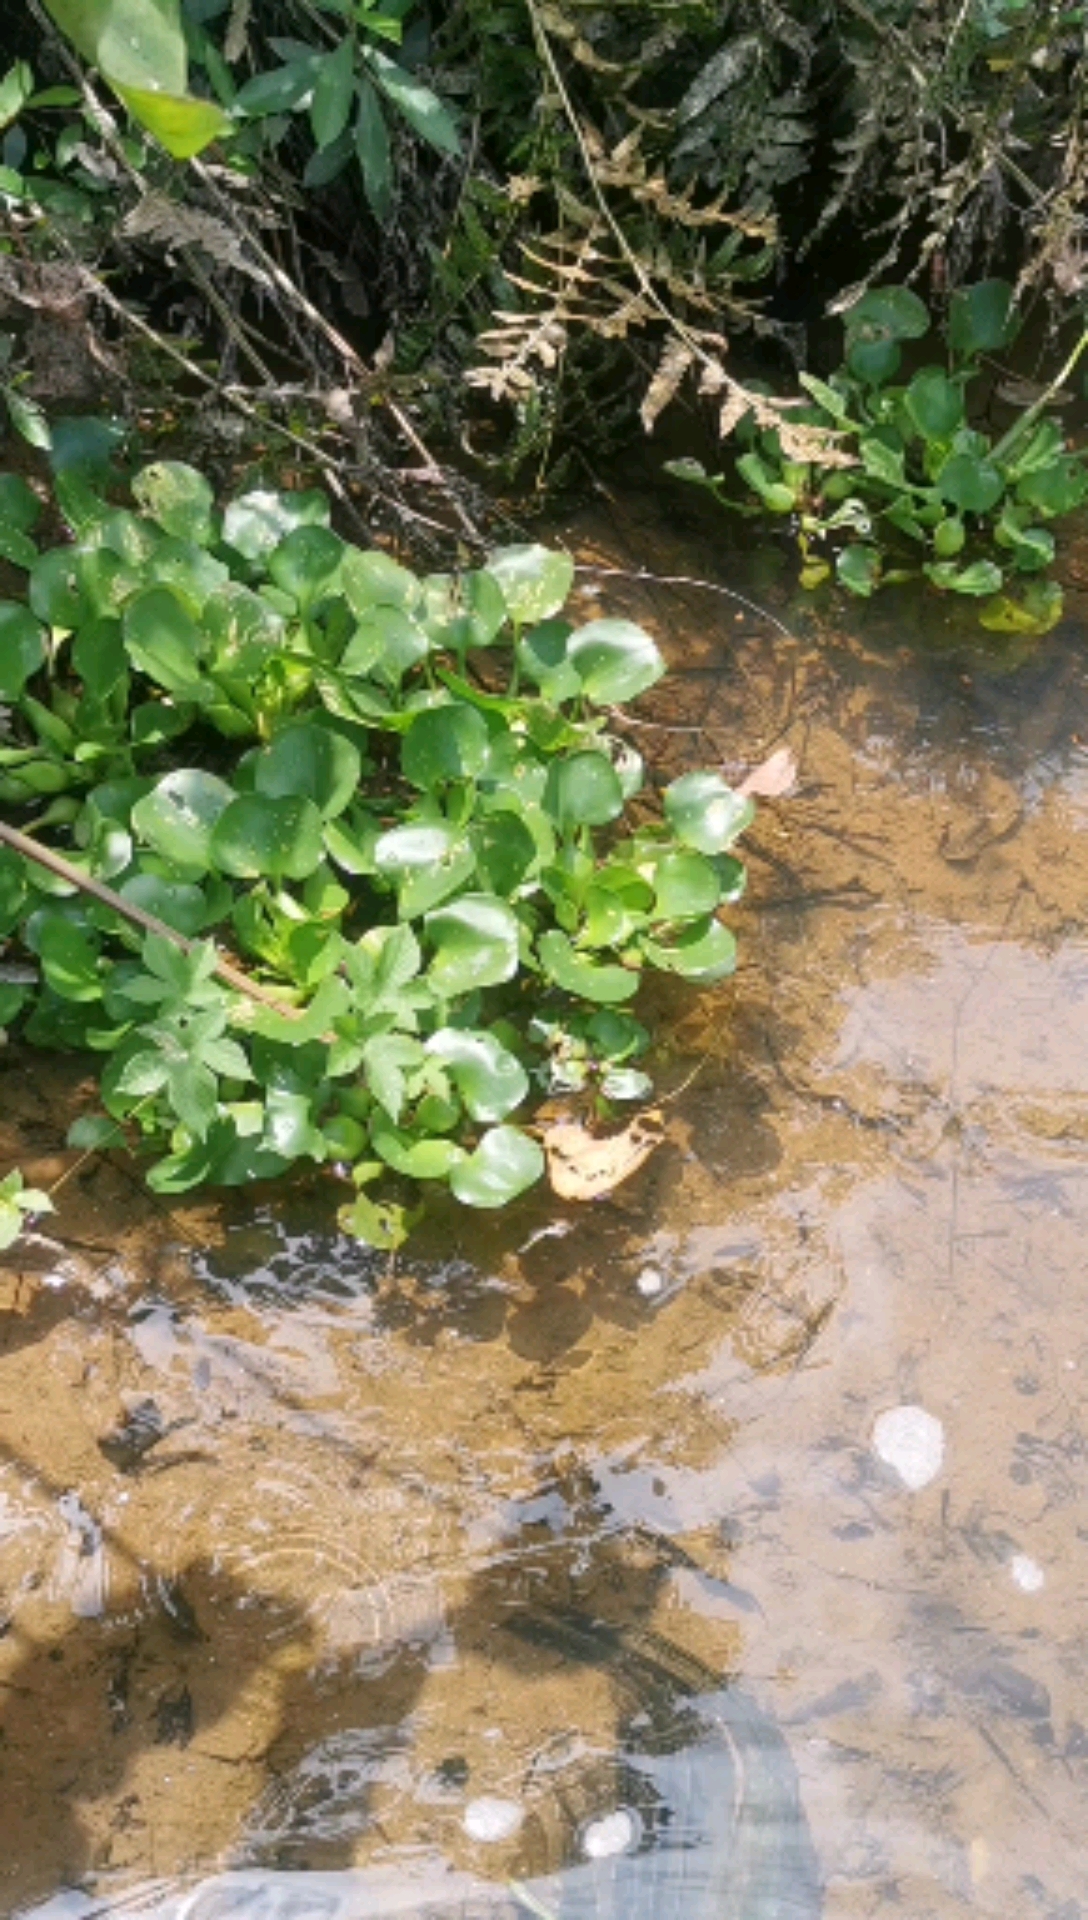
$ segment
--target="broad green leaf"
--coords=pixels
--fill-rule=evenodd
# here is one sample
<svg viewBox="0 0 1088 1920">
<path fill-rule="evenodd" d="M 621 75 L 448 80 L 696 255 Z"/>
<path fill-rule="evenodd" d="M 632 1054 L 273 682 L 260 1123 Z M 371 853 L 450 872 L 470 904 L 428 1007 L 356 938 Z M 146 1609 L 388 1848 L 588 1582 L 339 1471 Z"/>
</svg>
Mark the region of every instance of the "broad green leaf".
<svg viewBox="0 0 1088 1920">
<path fill-rule="evenodd" d="M 433 647 L 462 655 L 470 649 L 489 646 L 507 620 L 507 606 L 500 583 L 486 570 L 477 570 L 458 575 L 430 575 L 422 582 L 422 598 L 416 614 L 427 632 Z"/>
<path fill-rule="evenodd" d="M 963 354 L 990 352 L 1007 346 L 1014 339 L 1020 325 L 1013 305 L 1014 291 L 1009 283 L 1000 279 L 991 279 L 956 291 L 951 298 L 947 328 L 948 341 L 954 351 Z"/>
<path fill-rule="evenodd" d="M 355 40 L 349 33 L 334 51 L 322 57 L 310 104 L 310 119 L 314 140 L 319 148 L 330 147 L 346 129 L 354 96 L 355 84 Z"/>
<path fill-rule="evenodd" d="M 638 991 L 639 973 L 614 965 L 600 964 L 579 953 L 565 934 L 554 929 L 543 934 L 537 943 L 540 960 L 546 974 L 554 983 L 573 996 L 600 1004 L 618 1004 L 630 998 Z"/>
<path fill-rule="evenodd" d="M 255 75 L 239 89 L 234 102 L 235 113 L 251 117 L 288 112 L 303 106 L 312 93 L 320 71 L 323 55 L 313 52 L 298 57 L 278 67 Z"/>
<path fill-rule="evenodd" d="M 877 436 L 865 436 L 858 442 L 864 473 L 896 489 L 905 486 L 904 457 L 902 448 L 889 446 L 886 441 Z"/>
<path fill-rule="evenodd" d="M 201 665 L 203 642 L 201 631 L 189 610 L 173 591 L 164 587 L 153 587 L 134 597 L 124 608 L 122 622 L 126 649 L 134 666 L 170 694 L 202 704 L 209 699 L 210 690 Z"/>
<path fill-rule="evenodd" d="M 904 392 L 904 404 L 919 432 L 928 440 L 948 441 L 964 421 L 964 403 L 962 387 L 939 367 L 927 367 L 915 374 Z"/>
<path fill-rule="evenodd" d="M 322 817 L 311 799 L 297 794 L 271 795 L 261 792 L 237 796 L 219 817 L 211 834 L 210 855 L 212 864 L 223 872 L 241 878 L 304 879 L 315 870 L 323 856 Z"/>
<path fill-rule="evenodd" d="M 182 462 L 163 461 L 147 466 L 132 481 L 132 492 L 142 509 L 170 535 L 200 547 L 210 545 L 214 535 L 213 511 L 214 495 L 210 484 L 197 470 Z"/>
<path fill-rule="evenodd" d="M 901 363 L 902 353 L 897 341 L 891 338 L 858 338 L 850 341 L 848 335 L 847 368 L 852 375 L 872 386 L 880 386 L 895 375 Z"/>
<path fill-rule="evenodd" d="M 909 288 L 898 286 L 871 288 L 845 312 L 844 319 L 848 338 L 900 341 L 921 338 L 929 330 L 930 316 L 922 300 Z"/>
<path fill-rule="evenodd" d="M 879 581 L 881 569 L 881 559 L 878 549 L 865 544 L 856 543 L 848 546 L 840 551 L 836 559 L 836 572 L 840 583 L 856 594 L 866 598 L 871 595 Z"/>
<path fill-rule="evenodd" d="M 529 1090 L 529 1079 L 519 1060 L 491 1033 L 446 1027 L 438 1030 L 426 1044 L 426 1053 L 444 1064 L 470 1116 L 478 1122 L 493 1123 L 503 1119 L 525 1099 Z"/>
<path fill-rule="evenodd" d="M 1045 467 L 1026 474 L 1019 480 L 1016 489 L 1017 501 L 1030 506 L 1047 517 L 1064 515 L 1083 503 L 1088 496 L 1088 467 L 1080 460 L 1062 458 Z"/>
<path fill-rule="evenodd" d="M 47 0 L 48 12 L 89 64 L 123 83 L 134 85 L 154 84 L 170 92 L 184 93 L 187 83 L 187 56 L 178 0 Z"/>
<path fill-rule="evenodd" d="M 954 454 L 944 463 L 935 477 L 935 485 L 942 498 L 960 510 L 981 513 L 988 512 L 1001 497 L 1005 487 L 1004 477 L 998 467 L 990 460 L 963 452 Z"/>
<path fill-rule="evenodd" d="M 516 813 L 503 810 L 475 819 L 468 831 L 479 879 L 489 891 L 509 898 L 524 881 L 537 864 L 537 843 L 525 823 Z"/>
<path fill-rule="evenodd" d="M 277 797 L 287 795 L 305 796 L 312 801 L 327 822 L 342 813 L 357 794 L 361 779 L 361 757 L 356 745 L 331 726 L 317 721 L 298 721 L 281 730 L 252 763 L 253 782 L 256 792 Z"/>
<path fill-rule="evenodd" d="M 340 585 L 354 614 L 359 618 L 377 606 L 392 606 L 411 612 L 420 600 L 421 590 L 415 575 L 378 548 L 364 550 L 348 546 L 342 556 Z"/>
<path fill-rule="evenodd" d="M 0 476 L 0 522 L 27 533 L 37 522 L 41 514 L 42 504 L 38 496 L 22 477 L 12 472 L 2 472 Z"/>
<path fill-rule="evenodd" d="M 558 705 L 581 694 L 583 689 L 581 676 L 568 659 L 568 645 L 573 629 L 568 622 L 555 618 L 548 618 L 519 633 L 516 648 L 516 655 L 519 667 L 528 680 L 539 687 L 545 699 Z"/>
<path fill-rule="evenodd" d="M 359 88 L 359 100 L 354 130 L 354 144 L 367 199 L 376 218 L 383 223 L 389 219 L 393 205 L 393 170 L 388 130 L 378 93 L 368 79 L 362 77 Z"/>
<path fill-rule="evenodd" d="M 566 553 L 535 544 L 507 546 L 494 551 L 487 557 L 486 570 L 499 583 L 510 618 L 519 628 L 533 625 L 559 612 L 569 596 L 574 576 L 574 562 Z"/>
<path fill-rule="evenodd" d="M 736 966 L 736 942 L 734 936 L 715 918 L 710 916 L 685 929 L 674 942 L 663 944 L 646 937 L 641 940 L 641 948 L 646 957 L 655 967 L 695 982 L 708 983 L 731 975 Z"/>
<path fill-rule="evenodd" d="M 155 137 L 173 160 L 192 159 L 214 140 L 230 134 L 233 130 L 233 121 L 219 106 L 208 100 L 188 95 L 172 95 L 161 91 L 154 85 L 143 87 L 123 85 L 103 68 L 105 78 L 136 120 Z"/>
<path fill-rule="evenodd" d="M 374 846 L 373 854 L 375 869 L 398 886 L 398 913 L 402 919 L 414 918 L 436 906 L 463 885 L 473 872 L 475 863 L 471 845 L 463 835 L 444 823 L 410 824 L 394 828 L 379 837 Z"/>
<path fill-rule="evenodd" d="M 933 542 L 934 550 L 940 560 L 949 560 L 955 558 L 962 550 L 966 540 L 966 530 L 963 520 L 956 516 L 950 516 L 943 519 L 933 531 Z"/>
<path fill-rule="evenodd" d="M 567 643 L 567 658 L 580 677 L 585 696 L 596 705 L 617 705 L 634 698 L 656 683 L 665 672 L 665 664 L 652 637 L 633 622 L 621 619 L 600 619 L 575 630 Z"/>
<path fill-rule="evenodd" d="M 561 828 L 604 825 L 619 817 L 624 807 L 623 791 L 612 763 L 603 752 L 588 751 L 553 761 L 548 771 L 544 800 L 545 809 Z"/>
<path fill-rule="evenodd" d="M 270 554 L 267 561 L 269 575 L 276 585 L 293 597 L 304 612 L 335 582 L 346 547 L 340 538 L 326 526 L 305 524 L 292 529 Z"/>
<path fill-rule="evenodd" d="M 403 1245 L 409 1230 L 409 1222 L 404 1207 L 394 1204 L 376 1203 L 361 1191 L 352 1202 L 346 1204 L 338 1210 L 338 1222 L 342 1230 L 365 1245 L 380 1251 L 391 1252 Z"/>
<path fill-rule="evenodd" d="M 164 776 L 132 809 L 132 829 L 158 853 L 174 865 L 207 869 L 211 863 L 211 835 L 221 815 L 236 797 L 232 788 L 219 778 L 200 769 L 178 769 Z"/>
<path fill-rule="evenodd" d="M 473 1154 L 453 1165 L 450 1171 L 450 1187 L 456 1198 L 464 1204 L 481 1208 L 496 1208 L 506 1205 L 542 1177 L 545 1169 L 544 1153 L 539 1143 L 516 1127 L 501 1125 L 487 1130 Z"/>
<path fill-rule="evenodd" d="M 37 547 L 29 535 L 13 524 L 0 518 L 0 558 L 28 572 L 34 567 L 39 557 Z"/>
<path fill-rule="evenodd" d="M 369 607 L 362 615 L 339 663 L 341 672 L 365 677 L 374 676 L 390 686 L 396 686 L 411 668 L 427 657 L 430 650 L 429 636 L 417 620 L 405 610 L 388 603 Z"/>
<path fill-rule="evenodd" d="M 269 663 L 270 655 L 283 642 L 284 622 L 264 599 L 238 583 L 230 581 L 206 601 L 201 618 L 204 635 L 210 649 L 210 665 L 213 671 L 226 675 L 236 674 L 254 681 Z"/>
<path fill-rule="evenodd" d="M 123 899 L 158 918 L 188 937 L 200 933 L 207 922 L 208 901 L 200 887 L 194 884 L 168 881 L 154 873 L 145 872 L 132 875 L 122 882 L 118 890 Z"/>
<path fill-rule="evenodd" d="M 653 879 L 656 896 L 655 914 L 663 920 L 672 921 L 704 915 L 713 911 L 719 901 L 721 889 L 717 870 L 710 860 L 697 852 L 678 852 L 666 854 L 654 870 Z"/>
<path fill-rule="evenodd" d="M 509 906 L 496 896 L 483 893 L 466 893 L 426 914 L 424 926 L 433 951 L 428 977 L 436 993 L 447 999 L 511 979 L 517 972 L 519 961 L 519 921 Z"/>
<path fill-rule="evenodd" d="M 401 766 L 404 777 L 410 784 L 425 790 L 456 781 L 476 779 L 485 771 L 489 753 L 489 731 L 483 716 L 472 707 L 452 703 L 427 709 L 415 716 L 401 743 Z"/>
<path fill-rule="evenodd" d="M 40 556 L 31 569 L 28 587 L 29 604 L 35 615 L 47 625 L 55 629 L 74 630 L 85 619 L 89 610 L 79 577 L 79 558 L 77 550 L 69 547 L 50 550 Z"/>
<path fill-rule="evenodd" d="M 445 1179 L 465 1158 L 464 1150 L 453 1141 L 441 1137 L 419 1139 L 400 1131 L 387 1121 L 376 1119 L 370 1129 L 371 1145 L 384 1161 L 399 1173 L 416 1180 Z"/>
<path fill-rule="evenodd" d="M 406 1034 L 391 1033 L 373 1036 L 364 1044 L 362 1062 L 368 1088 L 393 1123 L 399 1123 L 407 1092 L 406 1074 L 418 1069 L 424 1059 L 423 1047 L 419 1041 Z"/>
<path fill-rule="evenodd" d="M 928 578 L 939 588 L 973 596 L 991 595 L 1000 589 L 1003 579 L 1001 568 L 988 560 L 979 560 L 959 569 L 953 562 L 938 562 L 926 564 L 924 570 Z"/>
<path fill-rule="evenodd" d="M 213 597 L 230 589 L 231 585 L 228 568 L 203 547 L 193 542 L 167 535 L 157 547 L 154 558 L 154 571 L 157 584 L 171 589 L 201 623 L 207 638 L 206 606 Z"/>
<path fill-rule="evenodd" d="M 709 771 L 697 771 L 680 777 L 665 790 L 663 801 L 666 818 L 682 844 L 704 854 L 713 855 L 727 851 L 754 818 L 755 809 L 750 799 L 735 792 L 721 776 Z"/>
<path fill-rule="evenodd" d="M 307 525 L 329 525 L 329 504 L 327 496 L 319 490 L 294 493 L 255 490 L 228 504 L 224 514 L 223 539 L 245 558 L 255 561 L 267 555 L 296 527 Z"/>
<path fill-rule="evenodd" d="M 2 602 L 0 606 L 0 699 L 13 701 L 18 699 L 28 679 L 43 665 L 46 658 L 46 636 L 43 627 L 28 609 L 16 603 Z"/>
<path fill-rule="evenodd" d="M 98 945 L 77 923 L 61 913 L 46 911 L 37 919 L 34 934 L 34 946 L 41 960 L 43 974 L 49 986 L 63 999 L 79 1002 L 93 1001 L 102 998 L 102 978 Z"/>
<path fill-rule="evenodd" d="M 374 46 L 368 44 L 362 51 L 378 85 L 414 130 L 438 151 L 457 156 L 461 150 L 461 142 L 453 119 L 436 95 L 413 75 Z"/>
</svg>

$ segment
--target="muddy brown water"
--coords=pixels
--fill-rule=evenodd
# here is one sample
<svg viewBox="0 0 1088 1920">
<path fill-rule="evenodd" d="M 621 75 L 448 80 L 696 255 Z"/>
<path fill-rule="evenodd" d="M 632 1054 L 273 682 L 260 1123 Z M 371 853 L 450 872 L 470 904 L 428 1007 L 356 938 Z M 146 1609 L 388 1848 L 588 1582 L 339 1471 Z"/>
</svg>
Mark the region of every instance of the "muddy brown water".
<svg viewBox="0 0 1088 1920">
<path fill-rule="evenodd" d="M 662 774 L 717 759 L 736 771 L 785 739 L 802 759 L 798 793 L 763 808 L 753 834 L 736 981 L 665 1003 L 668 1142 L 629 1186 L 588 1210 L 534 1200 L 501 1217 L 437 1216 L 394 1268 L 338 1238 L 324 1185 L 168 1209 L 149 1200 L 120 1164 L 88 1165 L 62 1189 L 55 1239 L 8 1257 L 0 1282 L 0 1912 L 60 1915 L 182 1910 L 203 1883 L 206 1913 L 278 1914 L 273 1888 L 311 1887 L 314 1914 L 409 1911 L 420 1873 L 467 1874 L 502 1886 L 543 1870 L 565 1778 L 615 1752 L 620 1705 L 610 1668 L 509 1630 L 526 1615 L 599 1622 L 619 1641 L 668 1647 L 739 1686 L 791 1750 L 830 1920 L 1083 1920 L 1088 1914 L 1088 1260 L 1088 623 L 1074 584 L 1068 622 L 1016 665 L 916 632 L 911 603 L 886 604 L 847 631 L 839 608 L 798 609 L 778 581 L 750 575 L 745 589 L 785 618 L 796 638 L 703 589 L 583 578 L 606 605 L 651 624 L 678 668 L 643 737 Z M 645 504 L 602 509 L 568 529 L 585 560 L 744 583 L 737 564 Z M 42 1182 L 59 1174 L 71 1072 L 0 1059 L 4 1154 Z M 935 1477 L 913 1491 L 874 1447 L 874 1422 L 904 1404 L 939 1421 L 945 1449 Z M 489 1800 L 522 1817 L 516 1833 L 478 1838 Z M 328 1895 L 337 1886 L 386 1888 L 386 1907 Z"/>
</svg>

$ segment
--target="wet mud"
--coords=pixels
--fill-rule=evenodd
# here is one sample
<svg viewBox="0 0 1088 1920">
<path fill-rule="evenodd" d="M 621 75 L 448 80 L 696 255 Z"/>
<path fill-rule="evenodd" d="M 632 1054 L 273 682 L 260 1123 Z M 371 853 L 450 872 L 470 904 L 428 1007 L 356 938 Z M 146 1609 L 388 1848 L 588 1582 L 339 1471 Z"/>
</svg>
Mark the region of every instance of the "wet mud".
<svg viewBox="0 0 1088 1920">
<path fill-rule="evenodd" d="M 900 599 L 843 630 L 837 606 L 793 604 L 781 579 L 742 573 L 707 534 L 644 502 L 606 504 L 565 530 L 584 563 L 716 581 L 765 604 L 791 632 L 707 589 L 581 576 L 586 597 L 653 626 L 677 669 L 638 735 L 661 781 L 695 763 L 739 772 L 785 741 L 802 763 L 796 795 L 764 806 L 751 837 L 737 978 L 699 996 L 658 989 L 668 1139 L 634 1181 L 590 1208 L 532 1199 L 497 1219 L 438 1212 L 394 1265 L 338 1238 L 326 1184 L 178 1208 L 150 1199 L 119 1160 L 88 1161 L 58 1192 L 58 1215 L 0 1271 L 0 1913 L 121 1912 L 215 1874 L 303 1875 L 315 1891 L 352 1870 L 384 1875 L 389 1912 L 410 1910 L 413 1875 L 468 1873 L 503 1888 L 577 1860 L 584 1781 L 611 1764 L 637 1716 L 616 1650 L 653 1646 L 748 1700 L 796 1785 L 814 1850 L 826 1920 L 1088 1920 L 1083 1808 L 1088 1780 L 1088 1289 L 1083 1224 L 1088 1214 L 1088 601 L 1073 588 L 1066 623 L 1019 660 L 996 660 Z M 43 1185 L 71 1166 L 63 1124 L 83 1095 L 68 1065 L 24 1061 L 0 1058 L 0 1155 Z M 940 1459 L 916 1486 L 873 1442 L 879 1416 L 903 1406 L 939 1422 Z M 525 1620 L 591 1621 L 608 1653 L 579 1660 Z"/>
</svg>

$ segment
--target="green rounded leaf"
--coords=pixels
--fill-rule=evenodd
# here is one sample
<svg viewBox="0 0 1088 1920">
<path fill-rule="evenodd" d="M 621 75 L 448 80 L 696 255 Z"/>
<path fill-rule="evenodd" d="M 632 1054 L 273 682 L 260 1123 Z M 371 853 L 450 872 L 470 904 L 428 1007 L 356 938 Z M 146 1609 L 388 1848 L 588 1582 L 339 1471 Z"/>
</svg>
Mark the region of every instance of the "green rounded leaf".
<svg viewBox="0 0 1088 1920">
<path fill-rule="evenodd" d="M 918 431 L 927 439 L 947 441 L 964 422 L 965 413 L 962 387 L 940 368 L 927 367 L 915 374 L 904 392 L 904 404 Z"/>
<path fill-rule="evenodd" d="M 567 643 L 567 658 L 580 677 L 585 697 L 597 705 L 616 705 L 632 699 L 656 683 L 665 673 L 665 663 L 652 637 L 635 623 L 622 619 L 600 619 L 575 630 Z"/>
<path fill-rule="evenodd" d="M 675 942 L 665 945 L 644 936 L 641 942 L 641 948 L 647 959 L 660 970 L 667 971 L 694 982 L 708 983 L 732 975 L 736 965 L 736 941 L 732 933 L 712 916 L 682 931 Z"/>
<path fill-rule="evenodd" d="M 727 851 L 754 818 L 755 811 L 752 800 L 735 792 L 720 775 L 709 771 L 697 771 L 680 777 L 666 789 L 663 801 L 666 818 L 684 845 L 704 854 L 713 855 Z"/>
<path fill-rule="evenodd" d="M 424 580 L 417 616 L 425 627 L 433 648 L 464 654 L 468 649 L 488 647 L 507 621 L 506 602 L 499 582 L 485 569 L 458 575 L 433 575 Z"/>
<path fill-rule="evenodd" d="M 894 338 L 854 339 L 849 345 L 847 353 L 847 367 L 850 373 L 870 385 L 878 386 L 893 377 L 898 370 L 902 359 L 901 350 Z"/>
<path fill-rule="evenodd" d="M 44 663 L 46 656 L 46 637 L 44 628 L 28 609 L 17 603 L 0 602 L 0 699 L 15 700 L 19 698 L 27 681 Z"/>
<path fill-rule="evenodd" d="M 203 642 L 200 628 L 182 600 L 167 587 L 153 587 L 136 596 L 125 605 L 122 621 L 126 649 L 133 665 L 170 694 L 204 704 L 212 693 L 200 668 Z"/>
<path fill-rule="evenodd" d="M 429 636 L 417 619 L 399 607 L 389 604 L 376 604 L 363 613 L 339 663 L 341 672 L 364 677 L 374 676 L 390 686 L 398 685 L 405 673 L 428 656 L 431 645 Z"/>
<path fill-rule="evenodd" d="M 962 551 L 966 537 L 966 530 L 962 519 L 953 515 L 942 520 L 933 531 L 933 541 L 934 549 L 939 559 L 944 560 L 952 559 Z"/>
<path fill-rule="evenodd" d="M 469 892 L 425 915 L 425 929 L 434 950 L 428 977 L 436 993 L 445 998 L 453 998 L 479 988 L 504 982 L 516 975 L 519 962 L 519 921 L 509 906 L 495 895 Z"/>
<path fill-rule="evenodd" d="M 924 302 L 910 288 L 898 286 L 871 288 L 843 315 L 848 336 L 871 339 L 878 338 L 895 341 L 922 338 L 929 329 L 930 317 Z"/>
<path fill-rule="evenodd" d="M 361 756 L 355 744 L 330 726 L 314 721 L 300 721 L 283 728 L 252 762 L 253 782 L 256 792 L 275 797 L 290 795 L 304 796 L 312 801 L 326 821 L 338 817 L 356 796 L 361 780 Z"/>
<path fill-rule="evenodd" d="M 1055 460 L 1044 468 L 1025 474 L 1017 483 L 1016 496 L 1018 501 L 1049 517 L 1063 515 L 1083 503 L 1088 496 L 1088 469 L 1082 461 L 1069 458 Z"/>
<path fill-rule="evenodd" d="M 160 855 L 173 864 L 184 867 L 207 868 L 211 861 L 211 836 L 218 820 L 235 798 L 234 790 L 224 781 L 200 769 L 177 769 L 163 777 L 152 790 L 136 802 L 132 809 L 132 825 L 135 832 Z"/>
<path fill-rule="evenodd" d="M 953 562 L 939 562 L 928 564 L 923 568 L 928 578 L 939 588 L 973 596 L 982 596 L 995 593 L 1002 586 L 1003 576 L 1001 568 L 988 560 L 980 560 L 960 569 Z"/>
<path fill-rule="evenodd" d="M 407 1177 L 419 1180 L 446 1179 L 466 1157 L 463 1149 L 451 1140 L 441 1137 L 417 1138 L 398 1129 L 390 1122 L 379 1117 L 371 1124 L 370 1139 L 373 1148 L 390 1167 Z"/>
<path fill-rule="evenodd" d="M 871 595 L 879 581 L 881 566 L 880 554 L 876 548 L 863 544 L 853 544 L 841 550 L 836 559 L 836 572 L 840 583 L 856 594 L 866 598 Z"/>
<path fill-rule="evenodd" d="M 987 513 L 1000 499 L 1005 489 L 1005 479 L 998 467 L 990 460 L 964 452 L 952 455 L 943 465 L 935 478 L 935 485 L 942 499 L 962 511 Z"/>
<path fill-rule="evenodd" d="M 256 489 L 229 504 L 224 513 L 223 536 L 225 542 L 249 560 L 256 561 L 268 554 L 295 528 L 305 525 L 328 526 L 330 502 L 324 493 L 315 489 L 296 493 L 282 493 Z"/>
<path fill-rule="evenodd" d="M 28 599 L 33 613 L 49 627 L 70 630 L 77 628 L 90 612 L 80 579 L 78 550 L 69 547 L 50 550 L 40 556 L 29 570 Z"/>
<path fill-rule="evenodd" d="M 718 871 L 709 859 L 696 852 L 676 852 L 665 856 L 654 869 L 653 880 L 656 894 L 655 915 L 664 920 L 673 921 L 705 915 L 713 911 L 719 901 L 721 889 Z"/>
<path fill-rule="evenodd" d="M 549 618 L 520 633 L 516 649 L 518 665 L 525 677 L 538 687 L 549 702 L 560 704 L 579 695 L 583 690 L 582 678 L 568 659 L 568 645 L 573 629 L 569 623 L 559 619 Z"/>
<path fill-rule="evenodd" d="M 484 771 L 489 755 L 489 730 L 482 714 L 470 706 L 453 703 L 426 709 L 416 715 L 401 743 L 401 766 L 404 777 L 414 786 L 426 790 L 454 781 L 475 779 Z"/>
<path fill-rule="evenodd" d="M 529 1090 L 529 1078 L 519 1060 L 490 1033 L 445 1027 L 438 1030 L 426 1044 L 426 1051 L 446 1067 L 469 1115 L 478 1122 L 493 1123 L 503 1119 L 525 1099 Z"/>
<path fill-rule="evenodd" d="M 396 883 L 398 890 L 398 911 L 402 919 L 410 919 L 426 912 L 460 888 L 474 871 L 475 861 L 471 845 L 463 835 L 444 823 L 407 824 L 391 829 L 376 840 L 372 856 L 376 871 Z"/>
<path fill-rule="evenodd" d="M 624 805 L 623 790 L 615 768 L 605 754 L 593 750 L 553 761 L 549 768 L 544 796 L 545 809 L 561 828 L 604 825 L 620 816 Z"/>
<path fill-rule="evenodd" d="M 153 873 L 139 873 L 131 876 L 120 885 L 119 892 L 122 898 L 191 938 L 201 932 L 208 919 L 208 901 L 200 886 L 188 883 L 170 882 Z"/>
<path fill-rule="evenodd" d="M 1020 324 L 1013 305 L 1014 291 L 1008 281 L 991 279 L 954 292 L 950 304 L 947 331 L 948 342 L 956 353 L 970 354 L 991 351 L 1007 346 L 1015 336 Z"/>
<path fill-rule="evenodd" d="M 568 554 L 536 544 L 506 546 L 490 554 L 486 563 L 487 572 L 498 581 L 510 617 L 518 627 L 532 625 L 557 613 L 565 603 L 573 584 L 574 562 Z"/>
<path fill-rule="evenodd" d="M 487 889 L 502 896 L 511 896 L 537 864 L 538 848 L 533 835 L 520 817 L 512 812 L 497 811 L 474 821 L 469 830 L 478 876 Z"/>
<path fill-rule="evenodd" d="M 36 523 L 42 511 L 42 503 L 38 496 L 22 477 L 12 472 L 0 473 L 0 522 L 24 532 L 29 531 Z"/>
<path fill-rule="evenodd" d="M 420 584 L 413 573 L 379 549 L 363 550 L 349 546 L 342 556 L 340 584 L 354 614 L 359 617 L 377 605 L 393 606 L 411 610 L 420 599 Z"/>
<path fill-rule="evenodd" d="M 292 529 L 268 556 L 267 564 L 269 576 L 280 589 L 293 597 L 302 609 L 306 609 L 335 582 L 345 550 L 345 543 L 325 525 L 303 524 Z"/>
<path fill-rule="evenodd" d="M 102 980 L 98 945 L 86 931 L 61 913 L 46 912 L 36 921 L 33 945 L 41 960 L 43 974 L 47 983 L 58 996 L 68 1001 L 89 1002 L 102 998 Z"/>
<path fill-rule="evenodd" d="M 301 795 L 274 796 L 262 793 L 241 794 L 221 813 L 211 834 L 210 851 L 212 863 L 223 872 L 241 878 L 304 879 L 315 870 L 323 858 L 322 816 L 313 801 Z"/>
<path fill-rule="evenodd" d="M 603 1005 L 618 1004 L 632 997 L 638 990 L 639 974 L 621 966 L 596 963 L 577 951 L 564 933 L 553 929 L 542 935 L 537 943 L 539 958 L 546 974 L 555 984 L 573 996 Z"/>
<path fill-rule="evenodd" d="M 487 1130 L 474 1153 L 452 1166 L 449 1177 L 451 1190 L 463 1204 L 480 1208 L 498 1208 L 508 1203 L 540 1179 L 545 1171 L 544 1153 L 538 1142 L 516 1127 L 501 1125 Z"/>
<path fill-rule="evenodd" d="M 197 470 L 182 462 L 162 461 L 145 467 L 132 481 L 132 492 L 143 511 L 169 534 L 199 547 L 210 545 L 214 535 L 214 494 L 209 482 Z"/>
</svg>

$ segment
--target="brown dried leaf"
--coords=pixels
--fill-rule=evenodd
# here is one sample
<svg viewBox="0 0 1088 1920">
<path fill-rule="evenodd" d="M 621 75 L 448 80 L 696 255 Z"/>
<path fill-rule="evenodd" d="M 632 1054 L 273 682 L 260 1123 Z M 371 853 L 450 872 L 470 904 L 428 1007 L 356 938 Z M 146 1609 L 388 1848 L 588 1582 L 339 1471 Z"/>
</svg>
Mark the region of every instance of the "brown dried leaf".
<svg viewBox="0 0 1088 1920">
<path fill-rule="evenodd" d="M 647 1109 L 635 1117 L 620 1133 L 599 1139 L 581 1121 L 561 1120 L 546 1128 L 542 1136 L 551 1188 L 562 1199 L 591 1200 L 609 1193 L 639 1170 L 664 1137 L 663 1118 L 657 1109 Z"/>
<path fill-rule="evenodd" d="M 769 757 L 746 776 L 736 789 L 740 795 L 767 798 L 780 797 L 791 792 L 797 783 L 798 763 L 790 748 L 782 747 L 775 750 Z"/>
<path fill-rule="evenodd" d="M 674 336 L 666 341 L 656 370 L 640 407 L 640 417 L 646 433 L 652 432 L 656 419 L 676 395 L 687 372 L 694 360 L 694 354 L 684 341 Z"/>
</svg>

